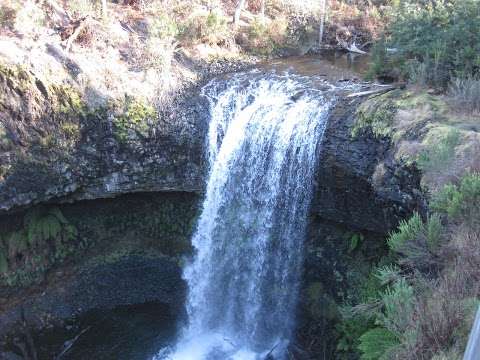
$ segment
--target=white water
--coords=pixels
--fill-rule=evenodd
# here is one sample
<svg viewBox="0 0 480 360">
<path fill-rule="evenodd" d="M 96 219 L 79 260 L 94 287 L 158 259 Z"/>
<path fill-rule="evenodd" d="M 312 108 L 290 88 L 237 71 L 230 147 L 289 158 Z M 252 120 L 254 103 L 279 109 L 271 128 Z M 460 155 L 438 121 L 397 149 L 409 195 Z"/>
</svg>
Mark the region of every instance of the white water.
<svg viewBox="0 0 480 360">
<path fill-rule="evenodd" d="M 268 353 L 276 359 L 283 359 L 294 325 L 296 304 L 302 261 L 302 251 L 312 190 L 316 156 L 332 103 L 321 91 L 313 89 L 303 78 L 290 75 L 283 76 L 248 73 L 227 81 L 212 82 L 202 90 L 210 102 L 209 155 L 211 168 L 203 208 L 193 240 L 196 253 L 192 262 L 185 267 L 184 276 L 189 288 L 187 307 L 189 322 L 174 348 L 163 350 L 156 359 L 191 360 L 263 360 Z"/>
</svg>

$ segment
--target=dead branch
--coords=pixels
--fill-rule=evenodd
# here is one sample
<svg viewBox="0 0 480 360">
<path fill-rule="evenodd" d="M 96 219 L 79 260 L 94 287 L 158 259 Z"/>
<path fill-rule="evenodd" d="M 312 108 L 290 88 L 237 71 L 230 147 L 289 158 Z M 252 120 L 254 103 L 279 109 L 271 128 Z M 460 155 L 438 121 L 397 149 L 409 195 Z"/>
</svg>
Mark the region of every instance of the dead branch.
<svg viewBox="0 0 480 360">
<path fill-rule="evenodd" d="M 67 342 L 67 344 L 62 351 L 55 359 L 56 360 L 60 360 L 73 346 L 78 339 L 86 332 L 92 327 L 90 326 L 88 326 L 88 327 L 84 329 L 77 335 L 71 340 Z"/>
<path fill-rule="evenodd" d="M 355 41 L 354 41 L 350 44 L 346 41 L 340 38 L 337 33 L 336 38 L 336 39 L 339 45 L 346 50 L 353 53 L 362 54 L 362 55 L 367 54 L 366 52 L 358 48 Z"/>
<path fill-rule="evenodd" d="M 65 23 L 70 23 L 74 20 L 72 18 L 67 11 L 60 6 L 55 0 L 44 0 L 46 4 L 50 6 L 59 17 L 63 19 Z"/>
<path fill-rule="evenodd" d="M 65 32 L 62 34 L 66 34 L 70 33 L 70 35 L 65 39 L 67 40 L 65 50 L 68 53 L 72 44 L 78 37 L 82 31 L 88 24 L 90 17 L 89 15 L 88 15 L 84 17 L 71 23 L 68 29 L 65 29 Z M 62 35 L 62 40 L 65 40 Z"/>
<path fill-rule="evenodd" d="M 387 87 L 383 87 L 379 89 L 364 91 L 350 94 L 345 97 L 349 98 L 360 97 L 372 95 L 377 94 L 382 94 L 396 89 L 400 87 L 397 86 L 391 86 Z"/>
<path fill-rule="evenodd" d="M 273 352 L 277 347 L 279 343 L 277 342 L 265 356 L 264 360 L 265 359 L 266 360 L 270 359 Z"/>
</svg>

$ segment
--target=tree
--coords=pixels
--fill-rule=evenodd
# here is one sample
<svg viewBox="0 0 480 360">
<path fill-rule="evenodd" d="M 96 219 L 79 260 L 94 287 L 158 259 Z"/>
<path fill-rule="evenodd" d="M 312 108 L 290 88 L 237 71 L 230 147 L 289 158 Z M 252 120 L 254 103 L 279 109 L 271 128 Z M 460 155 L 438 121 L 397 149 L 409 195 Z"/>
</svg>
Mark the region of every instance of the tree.
<svg viewBox="0 0 480 360">
<path fill-rule="evenodd" d="M 324 31 L 325 21 L 327 10 L 327 1 L 329 0 L 321 0 L 321 17 L 320 21 L 319 40 L 319 45 L 321 48 L 323 41 Z"/>
<path fill-rule="evenodd" d="M 246 0 L 239 0 L 239 2 L 235 10 L 234 20 L 234 24 L 238 24 L 238 23 L 240 19 L 241 12 L 245 6 Z"/>
<path fill-rule="evenodd" d="M 107 18 L 107 1 L 105 0 L 101 0 L 102 10 L 102 15 L 104 20 L 108 19 Z"/>
<path fill-rule="evenodd" d="M 266 0 L 261 0 L 260 14 L 261 14 L 262 21 L 265 21 L 265 11 L 266 3 L 265 5 Z"/>
</svg>

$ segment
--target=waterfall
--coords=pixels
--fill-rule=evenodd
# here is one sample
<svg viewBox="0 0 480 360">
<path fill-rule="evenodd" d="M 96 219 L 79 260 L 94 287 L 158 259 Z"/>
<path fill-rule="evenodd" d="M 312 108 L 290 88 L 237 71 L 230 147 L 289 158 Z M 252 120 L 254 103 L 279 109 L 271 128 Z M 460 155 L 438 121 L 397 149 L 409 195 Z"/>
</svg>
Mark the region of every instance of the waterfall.
<svg viewBox="0 0 480 360">
<path fill-rule="evenodd" d="M 208 135 L 210 170 L 202 212 L 193 238 L 194 260 L 184 268 L 184 277 L 188 285 L 187 310 L 189 321 L 174 349 L 162 352 L 157 358 L 184 360 L 264 359 L 268 354 L 279 360 L 283 358 L 294 327 L 296 302 L 301 272 L 303 246 L 313 185 L 317 150 L 322 138 L 328 114 L 334 100 L 328 92 L 317 89 L 306 79 L 298 76 L 273 74 L 263 75 L 258 71 L 238 75 L 228 80 L 214 81 L 203 88 L 203 95 L 209 99 L 211 116 Z"/>
</svg>

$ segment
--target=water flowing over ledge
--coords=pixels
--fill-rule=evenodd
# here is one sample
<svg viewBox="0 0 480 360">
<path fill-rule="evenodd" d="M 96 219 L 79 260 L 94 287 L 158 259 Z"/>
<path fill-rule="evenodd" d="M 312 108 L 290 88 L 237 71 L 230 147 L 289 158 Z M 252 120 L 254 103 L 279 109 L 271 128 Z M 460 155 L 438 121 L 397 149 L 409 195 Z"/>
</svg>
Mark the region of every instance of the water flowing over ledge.
<svg viewBox="0 0 480 360">
<path fill-rule="evenodd" d="M 279 359 L 284 357 L 294 325 L 297 295 L 301 270 L 303 244 L 312 192 L 317 147 L 320 143 L 335 97 L 329 92 L 315 87 L 303 77 L 286 74 L 282 75 L 251 72 L 239 75 L 227 81 L 209 83 L 202 91 L 210 103 L 209 151 L 210 171 L 203 208 L 193 240 L 196 253 L 192 262 L 185 267 L 184 274 L 189 290 L 187 308 L 189 321 L 174 349 L 165 349 L 157 355 L 157 359 L 262 359 L 270 354 Z"/>
</svg>

